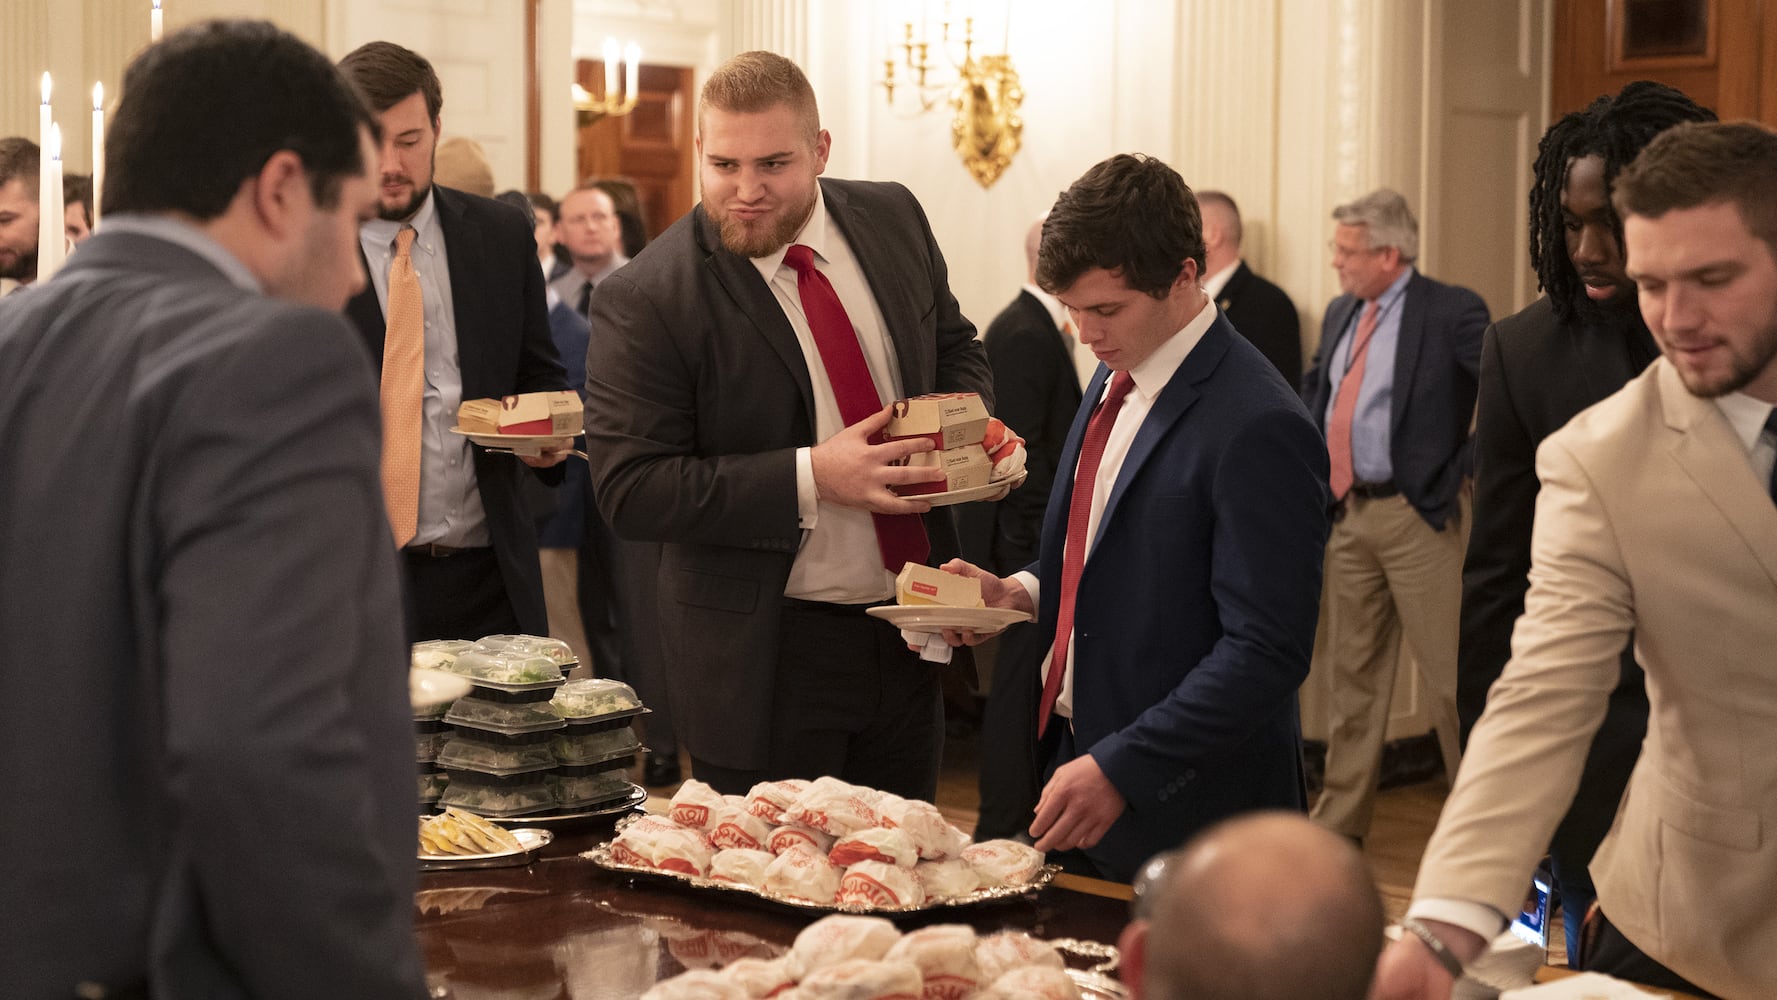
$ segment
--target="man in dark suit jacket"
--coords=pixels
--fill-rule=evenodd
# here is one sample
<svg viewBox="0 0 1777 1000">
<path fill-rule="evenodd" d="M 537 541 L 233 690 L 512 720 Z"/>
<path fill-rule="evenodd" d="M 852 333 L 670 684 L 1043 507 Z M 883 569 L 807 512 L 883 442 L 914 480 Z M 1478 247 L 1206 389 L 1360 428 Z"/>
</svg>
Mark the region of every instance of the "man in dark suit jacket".
<svg viewBox="0 0 1777 1000">
<path fill-rule="evenodd" d="M 1062 305 L 1034 283 L 1043 222 L 1038 218 L 1026 235 L 1027 283 L 1016 298 L 990 322 L 983 339 L 994 380 L 997 416 L 1026 440 L 1028 480 L 1000 502 L 967 503 L 957 510 L 965 558 L 997 574 L 1013 573 L 1036 559 L 1043 518 L 1067 433 L 1082 397 L 1073 357 L 1074 340 Z M 1041 662 L 1047 650 L 1041 628 L 1032 622 L 1013 626 L 1000 636 L 981 724 L 978 776 L 980 806 L 975 833 L 978 840 L 1014 836 L 1028 831 L 1041 785 L 1034 726 Z"/>
<path fill-rule="evenodd" d="M 1541 140 L 1530 201 L 1531 259 L 1546 296 L 1488 328 L 1484 339 L 1475 437 L 1476 469 L 1474 519 L 1465 563 L 1458 676 L 1458 706 L 1464 742 L 1486 704 L 1487 692 L 1510 658 L 1513 626 L 1523 611 L 1530 567 L 1532 522 L 1540 484 L 1535 471 L 1535 449 L 1573 416 L 1621 388 L 1658 357 L 1658 348 L 1640 314 L 1618 235 L 1622 225 L 1610 203 L 1611 182 L 1656 135 L 1682 121 L 1714 120 L 1715 115 L 1666 85 L 1639 81 L 1557 121 Z M 1590 750 L 1578 792 L 1549 846 L 1572 965 L 1579 964 L 1580 924 L 1595 895 L 1587 866 L 1615 816 L 1646 732 L 1648 707 L 1644 676 L 1630 642 L 1620 653 L 1621 678 Z"/>
<path fill-rule="evenodd" d="M 958 560 L 944 568 L 980 579 L 989 605 L 1035 611 L 1052 643 L 1038 719 L 1050 769 L 1030 832 L 1040 848 L 1101 877 L 1128 881 L 1146 859 L 1229 814 L 1264 808 L 1305 809 L 1296 691 L 1308 672 L 1318 608 L 1321 559 L 1327 530 L 1326 452 L 1298 396 L 1254 347 L 1217 314 L 1198 284 L 1203 254 L 1198 208 L 1182 177 L 1158 160 L 1119 155 L 1096 165 L 1065 191 L 1045 221 L 1037 280 L 1063 303 L 1102 363 L 1070 430 L 1045 519 L 1039 562 L 1006 579 Z"/>
<path fill-rule="evenodd" d="M 1252 271 L 1241 255 L 1243 228 L 1237 203 L 1223 191 L 1205 191 L 1196 193 L 1203 212 L 1206 255 L 1205 290 L 1237 331 L 1254 343 L 1290 384 L 1296 385 L 1302 374 L 1302 351 L 1299 312 L 1283 289 Z"/>
<path fill-rule="evenodd" d="M 828 774 L 924 799 L 934 794 L 942 733 L 938 667 L 911 654 L 895 629 L 863 612 L 893 594 L 893 573 L 919 546 L 902 543 L 930 504 L 893 494 L 891 485 L 930 482 L 934 469 L 892 464 L 923 449 L 910 441 L 872 444 L 896 398 L 937 391 L 991 392 L 985 358 L 947 285 L 946 265 L 916 200 L 900 185 L 819 180 L 830 145 L 805 76 L 783 57 L 754 51 L 737 56 L 713 73 L 700 98 L 698 147 L 705 200 L 599 287 L 592 301 L 595 334 L 588 360 L 587 429 L 597 503 L 619 536 L 664 542 L 659 569 L 661 629 L 677 727 L 697 776 L 725 792 L 744 792 L 759 779 Z M 850 360 L 838 367 L 875 387 L 866 418 L 844 418 L 827 351 L 848 347 Z M 956 552 L 955 533 L 943 511 L 923 519 L 932 554 L 941 558 Z M 895 517 L 879 529 L 873 513 Z"/>
<path fill-rule="evenodd" d="M 0 303 L 0 639 L 12 661 L 0 675 L 0 743 L 9 765 L 0 781 L 6 814 L 0 837 L 0 994 L 10 998 L 93 996 L 256 998 L 426 996 L 413 930 L 415 789 L 398 575 L 379 488 L 376 380 L 339 308 L 364 281 L 351 250 L 358 220 L 374 210 L 372 120 L 324 55 L 264 22 L 209 22 L 144 49 L 128 69 L 108 140 L 104 227 L 52 279 Z M 235 101 L 214 102 L 215 80 L 227 80 Z"/>
<path fill-rule="evenodd" d="M 383 127 L 380 217 L 365 224 L 359 242 L 372 283 L 347 308 L 379 365 L 384 355 L 389 269 L 400 230 L 415 229 L 412 257 L 422 290 L 426 324 L 425 371 L 417 530 L 402 540 L 413 638 L 473 638 L 498 633 L 548 634 L 534 522 L 521 497 L 522 462 L 542 470 L 560 464 L 566 450 L 535 458 L 492 454 L 449 431 L 462 400 L 567 388 L 551 336 L 543 280 L 536 256 L 533 220 L 495 201 L 432 184 L 432 159 L 441 123 L 442 88 L 430 63 L 410 50 L 385 42 L 371 42 L 346 55 L 339 66 L 378 115 Z M 562 472 L 552 468 L 545 481 L 559 484 Z"/>
<path fill-rule="evenodd" d="M 1473 291 L 1427 279 L 1412 266 L 1417 254 L 1417 222 L 1402 196 L 1384 188 L 1335 209 L 1334 264 L 1344 293 L 1328 305 L 1318 354 L 1303 383 L 1308 408 L 1327 437 L 1336 519 L 1327 547 L 1328 638 L 1325 669 L 1331 672 L 1329 732 L 1324 790 L 1313 811 L 1317 822 L 1357 840 L 1368 832 L 1402 633 L 1414 652 L 1448 776 L 1454 778 L 1459 756 L 1455 699 L 1457 626 L 1461 588 L 1461 491 L 1471 472 L 1470 438 L 1481 338 L 1488 319 L 1487 307 Z"/>
</svg>

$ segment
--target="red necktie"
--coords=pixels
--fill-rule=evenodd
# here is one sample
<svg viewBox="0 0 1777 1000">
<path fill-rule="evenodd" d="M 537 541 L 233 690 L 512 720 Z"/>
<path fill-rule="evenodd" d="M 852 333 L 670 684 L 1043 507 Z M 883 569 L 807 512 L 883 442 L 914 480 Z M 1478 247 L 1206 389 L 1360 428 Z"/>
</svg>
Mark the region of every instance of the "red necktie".
<svg viewBox="0 0 1777 1000">
<path fill-rule="evenodd" d="M 1089 421 L 1081 446 L 1069 509 L 1063 559 L 1059 607 L 1049 672 L 1045 680 L 1037 720 L 1038 737 L 1042 736 L 1060 692 L 1074 623 L 1075 602 L 1089 540 L 1087 535 L 1096 478 L 1110 433 L 1126 396 L 1135 383 L 1127 372 L 1116 372 L 1111 380 L 1109 391 Z"/>
<path fill-rule="evenodd" d="M 811 248 L 798 244 L 788 247 L 784 262 L 798 272 L 798 292 L 808 324 L 834 393 L 843 422 L 848 427 L 875 414 L 884 406 L 871 378 L 856 332 L 830 282 L 815 266 Z M 924 563 L 929 553 L 929 543 L 919 515 L 890 515 L 875 513 L 873 517 L 881 558 L 886 569 L 898 572 L 906 562 Z"/>
<path fill-rule="evenodd" d="M 1330 462 L 1329 484 L 1335 501 L 1343 499 L 1354 481 L 1351 439 L 1353 419 L 1367 361 L 1367 349 L 1377 326 L 1379 302 L 1371 300 L 1359 321 L 1344 377 L 1340 384 L 1326 433 Z"/>
</svg>

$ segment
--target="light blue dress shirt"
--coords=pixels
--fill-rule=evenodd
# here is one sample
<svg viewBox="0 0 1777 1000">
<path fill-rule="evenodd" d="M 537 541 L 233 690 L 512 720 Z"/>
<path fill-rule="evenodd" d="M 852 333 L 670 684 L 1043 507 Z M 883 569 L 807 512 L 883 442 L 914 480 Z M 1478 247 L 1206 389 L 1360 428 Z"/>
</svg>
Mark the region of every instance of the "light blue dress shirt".
<svg viewBox="0 0 1777 1000">
<path fill-rule="evenodd" d="M 416 230 L 411 261 L 420 281 L 425 325 L 425 365 L 420 492 L 417 531 L 412 544 L 433 543 L 455 547 L 479 547 L 491 544 L 467 438 L 449 432 L 462 399 L 462 382 L 446 248 L 433 197 L 429 192 L 418 211 L 406 223 L 375 219 L 361 225 L 360 238 L 370 276 L 386 318 L 388 295 L 388 270 L 393 258 L 396 234 L 406 225 Z"/>
<path fill-rule="evenodd" d="M 1390 428 L 1394 378 L 1402 309 L 1406 287 L 1415 272 L 1410 266 L 1378 297 L 1379 309 L 1377 327 L 1370 341 L 1353 419 L 1351 439 L 1354 477 L 1360 482 L 1379 483 L 1393 480 Z M 1352 316 L 1342 331 L 1329 362 L 1330 390 L 1323 426 L 1329 426 L 1342 382 L 1351 366 L 1355 334 L 1367 301 Z"/>
</svg>

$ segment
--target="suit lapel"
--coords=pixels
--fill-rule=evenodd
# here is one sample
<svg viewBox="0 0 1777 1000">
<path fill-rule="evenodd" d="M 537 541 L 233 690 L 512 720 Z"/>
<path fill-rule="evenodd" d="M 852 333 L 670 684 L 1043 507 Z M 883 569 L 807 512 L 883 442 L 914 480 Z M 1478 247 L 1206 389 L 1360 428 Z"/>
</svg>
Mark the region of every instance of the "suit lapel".
<svg viewBox="0 0 1777 1000">
<path fill-rule="evenodd" d="M 752 262 L 721 247 L 718 227 L 701 204 L 694 209 L 693 226 L 697 243 L 705 255 L 705 265 L 736 306 L 724 320 L 750 324 L 785 365 L 799 387 L 810 429 L 815 426 L 813 394 L 806 360 L 794 331 L 776 298 Z"/>
<path fill-rule="evenodd" d="M 1390 419 L 1390 440 L 1400 440 L 1409 393 L 1425 338 L 1426 303 L 1425 298 L 1425 278 L 1415 271 L 1405 288 L 1398 331 Z"/>
<path fill-rule="evenodd" d="M 1216 303 L 1219 309 L 1225 314 L 1237 303 L 1248 282 L 1251 273 L 1243 262 L 1241 261 L 1222 289 Z"/>
<path fill-rule="evenodd" d="M 488 321 L 485 291 L 487 268 L 482 242 L 468 225 L 463 204 L 444 189 L 434 186 L 434 201 L 445 243 L 456 333 L 459 368 L 463 380 L 462 395 L 466 399 L 498 395 L 497 388 L 472 384 L 478 373 L 494 370 L 483 354 L 489 347 L 486 332 L 494 328 Z"/>
<path fill-rule="evenodd" d="M 1198 343 L 1192 349 L 1153 402 L 1137 433 L 1123 462 L 1101 518 L 1094 544 L 1112 522 L 1129 487 L 1161 442 L 1185 413 L 1201 396 L 1195 385 L 1210 376 L 1225 355 L 1234 332 L 1224 318 L 1218 316 Z"/>
<path fill-rule="evenodd" d="M 914 305 L 902 275 L 909 262 L 898 259 L 881 237 L 882 226 L 852 210 L 845 192 L 841 187 L 822 182 L 829 220 L 839 228 L 851 250 L 881 312 L 885 328 L 894 346 L 900 372 L 900 384 L 909 396 L 930 390 L 922 373 L 934 370 L 935 358 L 930 356 L 934 348 L 929 339 L 921 336 L 921 311 Z"/>
<path fill-rule="evenodd" d="M 358 256 L 367 276 L 364 290 L 347 302 L 346 311 L 348 317 L 360 330 L 376 370 L 380 373 L 386 335 L 386 322 L 374 283 L 368 278 L 370 266 L 360 241 L 357 246 Z"/>
<path fill-rule="evenodd" d="M 1690 479 L 1728 521 L 1773 582 L 1777 582 L 1777 531 L 1771 530 L 1777 510 L 1769 493 L 1747 466 L 1744 446 L 1713 402 L 1695 397 L 1687 391 L 1671 366 L 1662 366 L 1657 376 L 1663 413 L 1667 426 L 1677 434 L 1668 451 Z M 1748 475 L 1723 475 L 1724 469 L 1748 468 Z"/>
</svg>

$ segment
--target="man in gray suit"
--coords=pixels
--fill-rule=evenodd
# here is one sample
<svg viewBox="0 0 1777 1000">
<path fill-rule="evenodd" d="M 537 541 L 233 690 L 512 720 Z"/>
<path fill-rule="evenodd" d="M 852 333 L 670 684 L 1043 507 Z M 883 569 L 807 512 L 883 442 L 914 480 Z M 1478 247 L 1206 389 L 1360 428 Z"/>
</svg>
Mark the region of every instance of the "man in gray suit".
<svg viewBox="0 0 1777 1000">
<path fill-rule="evenodd" d="M 986 360 L 947 285 L 947 268 L 917 201 L 899 184 L 820 180 L 830 146 L 808 81 L 793 63 L 770 53 L 750 51 L 717 68 L 701 94 L 697 143 L 704 201 L 600 286 L 592 301 L 594 336 L 587 364 L 588 447 L 598 506 L 620 536 L 665 542 L 659 569 L 661 629 L 675 720 L 697 776 L 725 792 L 743 792 L 759 779 L 828 774 L 927 800 L 934 794 L 942 731 L 938 667 L 911 654 L 895 629 L 863 612 L 893 594 L 893 573 L 907 560 L 926 562 L 956 554 L 955 531 L 943 511 L 891 491 L 894 485 L 931 481 L 933 470 L 892 464 L 928 446 L 915 442 L 873 443 L 894 399 L 935 391 L 991 392 Z"/>
<path fill-rule="evenodd" d="M 377 386 L 361 341 L 337 311 L 366 280 L 354 250 L 359 220 L 374 213 L 375 124 L 324 55 L 265 22 L 209 22 L 147 48 L 128 69 L 107 149 L 104 226 L 50 282 L 0 303 L 0 640 L 10 662 L 0 674 L 0 802 L 0 994 L 9 997 L 423 997 L 424 984 L 412 926 L 415 809 L 398 576 L 379 489 Z"/>
</svg>

